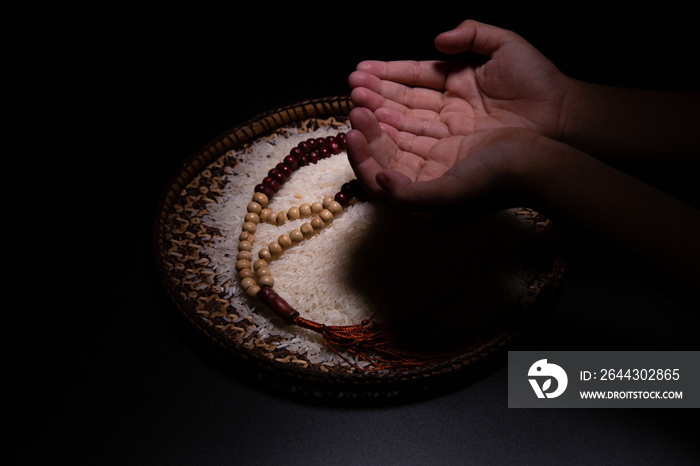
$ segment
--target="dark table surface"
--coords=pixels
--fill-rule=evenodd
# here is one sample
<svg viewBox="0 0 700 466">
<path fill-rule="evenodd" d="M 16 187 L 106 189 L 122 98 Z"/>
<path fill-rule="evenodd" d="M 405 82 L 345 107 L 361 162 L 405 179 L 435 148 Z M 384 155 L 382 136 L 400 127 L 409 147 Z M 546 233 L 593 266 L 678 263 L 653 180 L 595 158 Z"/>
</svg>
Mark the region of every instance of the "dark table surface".
<svg viewBox="0 0 700 466">
<path fill-rule="evenodd" d="M 94 6 L 86 2 L 13 10 L 4 18 L 9 32 L 4 74 L 13 78 L 5 93 L 12 139 L 4 155 L 5 273 L 6 355 L 10 356 L 8 408 L 18 408 L 9 420 L 15 464 L 95 464 L 698 464 L 697 409 L 508 409 L 506 354 L 452 379 L 417 386 L 381 388 L 356 393 L 303 384 L 218 356 L 208 342 L 186 323 L 164 293 L 154 266 L 151 235 L 158 199 L 171 175 L 188 155 L 222 132 L 262 112 L 311 98 L 348 94 L 346 77 L 361 59 L 424 59 L 438 57 L 431 44 L 435 35 L 469 17 L 513 29 L 532 42 L 570 76 L 605 84 L 688 91 L 698 91 L 698 39 L 691 13 L 672 4 L 629 7 L 616 3 L 517 2 L 512 6 L 440 2 L 389 13 L 370 2 L 334 6 L 324 3 L 247 4 L 192 2 Z M 586 350 L 697 350 L 698 309 L 659 277 L 613 246 L 571 226 L 568 231 L 569 262 L 560 297 L 547 317 L 533 324 L 517 343 L 519 349 Z M 665 180 L 682 198 L 698 200 L 691 173 L 685 180 Z"/>
</svg>

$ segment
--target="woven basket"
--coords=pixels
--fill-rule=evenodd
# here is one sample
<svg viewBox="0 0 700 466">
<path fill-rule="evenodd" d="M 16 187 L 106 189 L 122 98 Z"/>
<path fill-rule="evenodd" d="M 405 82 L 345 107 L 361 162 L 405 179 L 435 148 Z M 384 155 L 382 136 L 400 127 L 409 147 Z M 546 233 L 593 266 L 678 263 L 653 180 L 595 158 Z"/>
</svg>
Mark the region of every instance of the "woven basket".
<svg viewBox="0 0 700 466">
<path fill-rule="evenodd" d="M 346 122 L 352 105 L 348 97 L 332 97 L 308 101 L 284 107 L 260 115 L 222 134 L 187 159 L 168 184 L 158 208 L 154 231 L 154 253 L 164 286 L 173 301 L 188 320 L 212 342 L 226 353 L 249 360 L 267 369 L 307 381 L 355 383 L 378 383 L 415 380 L 463 370 L 477 362 L 504 350 L 516 336 L 524 321 L 510 322 L 496 335 L 489 336 L 480 344 L 443 363 L 402 370 L 366 371 L 347 365 L 313 364 L 302 355 L 275 348 L 273 336 L 264 341 L 244 338 L 250 323 L 244 320 L 231 324 L 236 315 L 228 300 L 206 285 L 211 283 L 214 272 L 207 268 L 208 260 L 201 252 L 201 248 L 210 243 L 217 232 L 205 226 L 200 218 L 203 207 L 220 193 L 216 187 L 224 184 L 224 155 L 286 126 L 311 121 L 321 125 L 334 120 Z M 529 221 L 551 239 L 554 260 L 529 283 L 526 295 L 519 304 L 524 319 L 531 319 L 541 306 L 546 304 L 557 288 L 563 274 L 565 262 L 561 253 L 561 235 L 556 225 L 537 212 L 522 209 Z"/>
</svg>

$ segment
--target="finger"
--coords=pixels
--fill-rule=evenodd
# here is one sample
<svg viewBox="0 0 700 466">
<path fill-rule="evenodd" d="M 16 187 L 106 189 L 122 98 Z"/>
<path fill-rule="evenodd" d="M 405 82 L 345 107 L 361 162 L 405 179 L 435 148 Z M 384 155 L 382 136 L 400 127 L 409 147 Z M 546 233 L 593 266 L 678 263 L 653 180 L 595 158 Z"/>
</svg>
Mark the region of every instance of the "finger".
<svg viewBox="0 0 700 466">
<path fill-rule="evenodd" d="M 397 169 L 407 174 L 413 179 L 415 179 L 429 155 L 433 147 L 440 139 L 427 136 L 418 136 L 408 132 L 400 131 L 395 127 L 386 123 L 378 122 L 380 128 L 384 135 L 388 137 L 395 145 L 396 149 L 390 158 L 382 158 L 381 164 L 383 168 L 390 169 Z M 376 159 L 380 154 L 375 154 Z"/>
<path fill-rule="evenodd" d="M 350 122 L 353 129 L 358 131 L 363 135 L 366 142 L 366 150 L 364 145 L 352 148 L 350 151 L 359 150 L 357 157 L 360 162 L 369 158 L 373 159 L 381 168 L 387 168 L 395 158 L 399 149 L 395 143 L 382 129 L 374 114 L 368 108 L 356 107 L 350 113 Z"/>
<path fill-rule="evenodd" d="M 439 112 L 444 105 L 444 95 L 442 91 L 427 88 L 406 86 L 406 85 L 388 80 L 383 80 L 372 74 L 360 71 L 356 71 L 349 76 L 348 80 L 352 88 L 365 88 L 379 95 L 388 101 L 394 102 L 410 109 L 422 109 Z"/>
<path fill-rule="evenodd" d="M 390 108 L 400 112 L 403 112 L 407 110 L 404 106 L 396 102 L 387 99 L 370 89 L 362 87 L 359 87 L 352 90 L 350 96 L 353 103 L 356 107 L 364 107 L 374 111 L 381 107 Z"/>
<path fill-rule="evenodd" d="M 347 153 L 350 164 L 358 180 L 370 196 L 377 197 L 383 190 L 376 184 L 376 174 L 383 169 L 371 156 L 366 138 L 359 130 L 353 129 L 346 133 L 347 143 Z"/>
<path fill-rule="evenodd" d="M 450 132 L 448 126 L 440 120 L 439 115 L 433 112 L 417 111 L 410 111 L 403 113 L 387 108 L 380 108 L 375 111 L 376 117 L 380 122 L 390 126 L 400 131 L 410 133 L 419 136 L 425 136 L 436 139 L 441 139 L 450 136 Z"/>
<path fill-rule="evenodd" d="M 443 33 L 437 36 L 435 40 L 436 47 L 442 52 L 450 54 L 462 53 L 471 51 L 481 55 L 490 55 L 498 49 L 509 42 L 519 39 L 518 35 L 508 30 L 471 20 L 467 20 L 454 29 Z"/>
<path fill-rule="evenodd" d="M 348 142 L 348 152 L 353 167 L 357 167 L 358 175 L 367 180 L 382 169 L 395 169 L 414 179 L 420 169 L 423 159 L 415 154 L 403 151 L 389 135 L 385 132 L 373 113 L 364 108 L 355 108 L 350 113 L 351 126 L 364 137 L 364 142 L 355 135 L 351 135 L 352 143 Z M 406 145 L 405 137 L 398 133 L 395 137 Z M 368 185 L 373 186 L 368 181 Z"/>
<path fill-rule="evenodd" d="M 401 149 L 398 144 L 394 141 L 394 137 L 404 145 L 411 147 L 411 143 L 406 141 L 407 135 L 396 131 L 392 128 L 386 128 L 394 133 L 391 137 L 385 132 L 373 113 L 365 108 L 355 108 L 350 113 L 350 120 L 354 130 L 363 136 L 364 140 L 354 133 L 348 143 L 348 152 L 351 163 L 357 174 L 364 179 L 370 189 L 376 187 L 369 180 L 374 177 L 377 172 L 383 169 L 394 169 L 415 180 L 424 161 L 421 156 Z"/>
<path fill-rule="evenodd" d="M 377 77 L 382 80 L 391 81 L 409 86 L 426 88 L 441 91 L 445 91 L 445 85 L 448 73 L 444 62 L 436 61 L 391 61 L 387 62 L 377 61 L 364 61 L 357 65 L 356 70 L 368 73 Z"/>
<path fill-rule="evenodd" d="M 438 140 L 434 138 L 426 136 L 417 136 L 411 133 L 402 131 L 398 131 L 392 139 L 401 153 L 409 154 L 400 163 L 410 166 L 416 172 L 420 171 L 420 167 L 428 157 L 432 149 Z"/>
</svg>

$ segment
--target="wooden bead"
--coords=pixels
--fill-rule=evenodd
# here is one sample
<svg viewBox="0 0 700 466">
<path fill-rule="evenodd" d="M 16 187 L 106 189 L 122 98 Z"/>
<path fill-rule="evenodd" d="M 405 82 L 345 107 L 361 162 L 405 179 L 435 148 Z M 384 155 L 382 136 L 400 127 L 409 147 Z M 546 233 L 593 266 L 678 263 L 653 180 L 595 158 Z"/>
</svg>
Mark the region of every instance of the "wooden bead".
<svg viewBox="0 0 700 466">
<path fill-rule="evenodd" d="M 258 202 L 252 201 L 248 204 L 247 209 L 247 211 L 253 213 L 260 215 L 258 214 L 260 214 L 262 210 L 262 206 Z"/>
<path fill-rule="evenodd" d="M 303 234 L 302 233 L 299 229 L 294 229 L 296 230 L 292 230 L 289 234 L 290 239 L 291 237 L 292 242 L 296 244 L 297 243 L 301 242 L 304 238 Z"/>
<path fill-rule="evenodd" d="M 318 213 L 322 211 L 323 209 L 323 204 L 320 202 L 315 202 L 311 204 L 311 209 L 312 213 Z"/>
<path fill-rule="evenodd" d="M 267 207 L 269 200 L 269 199 L 264 193 L 256 192 L 253 195 L 252 200 L 257 203 L 263 208 Z"/>
<path fill-rule="evenodd" d="M 263 222 L 270 223 L 269 217 L 273 214 L 272 210 L 267 208 L 264 208 L 259 215 L 261 221 Z"/>
<path fill-rule="evenodd" d="M 239 271 L 243 269 L 250 268 L 251 268 L 251 262 L 248 260 L 238 260 L 235 265 L 236 270 Z"/>
<path fill-rule="evenodd" d="M 243 225 L 243 231 L 247 231 L 253 234 L 256 232 L 256 224 L 252 222 L 245 222 Z"/>
<path fill-rule="evenodd" d="M 268 249 L 272 255 L 273 257 L 281 255 L 284 250 L 281 246 L 277 241 L 273 241 L 268 245 Z"/>
<path fill-rule="evenodd" d="M 258 253 L 259 258 L 264 260 L 268 262 L 268 263 L 272 261 L 272 255 L 269 250 L 270 249 L 265 248 L 261 248 Z"/>
<path fill-rule="evenodd" d="M 246 290 L 251 286 L 253 286 L 257 284 L 255 280 L 253 278 L 249 277 L 242 280 L 241 281 L 241 285 L 244 290 Z"/>
<path fill-rule="evenodd" d="M 274 192 L 278 192 L 280 188 L 281 187 L 279 182 L 275 179 L 269 176 L 267 176 L 263 178 L 262 184 L 268 187 L 274 191 Z"/>
<path fill-rule="evenodd" d="M 271 272 L 269 268 L 265 267 L 261 267 L 255 272 L 258 277 L 269 276 L 271 276 Z"/>
<path fill-rule="evenodd" d="M 253 256 L 251 251 L 242 250 L 244 251 L 240 251 L 237 256 L 237 260 L 246 260 L 251 261 Z"/>
<path fill-rule="evenodd" d="M 268 172 L 268 176 L 277 181 L 280 185 L 285 183 L 287 179 L 287 177 L 275 167 Z"/>
<path fill-rule="evenodd" d="M 343 211 L 343 206 L 338 202 L 334 200 L 333 201 L 329 203 L 328 209 L 332 212 L 335 217 Z"/>
<path fill-rule="evenodd" d="M 252 251 L 252 243 L 249 241 L 243 240 L 245 241 L 240 241 L 238 245 L 238 250 L 241 251 L 245 250 L 248 251 Z"/>
<path fill-rule="evenodd" d="M 244 218 L 245 222 L 249 222 L 253 223 L 257 225 L 259 223 L 260 219 L 259 215 L 255 213 L 251 212 L 250 212 L 246 214 Z"/>
<path fill-rule="evenodd" d="M 263 267 L 267 267 L 268 265 L 267 261 L 262 259 L 259 259 L 255 261 L 252 266 L 253 270 L 256 271 L 261 268 Z"/>
<path fill-rule="evenodd" d="M 309 237 L 313 235 L 314 234 L 314 230 L 311 224 L 309 223 L 305 223 L 301 225 L 300 230 L 303 236 L 305 237 Z"/>
<path fill-rule="evenodd" d="M 258 283 L 261 287 L 264 286 L 273 287 L 274 285 L 274 280 L 272 276 L 268 275 L 264 276 L 263 276 L 258 279 Z"/>
<path fill-rule="evenodd" d="M 293 170 L 288 166 L 281 162 L 277 164 L 275 168 L 280 172 L 287 178 L 291 176 L 293 172 Z"/>
<path fill-rule="evenodd" d="M 305 152 L 298 147 L 295 147 L 290 150 L 289 155 L 293 156 L 297 161 L 303 156 Z"/>
<path fill-rule="evenodd" d="M 286 249 L 290 248 L 293 244 L 293 243 L 289 235 L 284 234 L 279 237 L 277 241 L 282 248 Z"/>
<path fill-rule="evenodd" d="M 321 230 L 325 227 L 325 223 L 323 221 L 320 217 L 314 217 L 311 221 L 310 223 L 314 231 L 316 231 L 316 232 Z"/>
<path fill-rule="evenodd" d="M 291 207 L 288 211 L 287 215 L 290 220 L 296 220 L 300 218 L 301 218 L 300 209 L 299 207 Z"/>
<path fill-rule="evenodd" d="M 288 155 L 283 159 L 283 163 L 293 170 L 293 169 L 297 168 L 298 164 L 296 157 L 292 155 Z"/>
<path fill-rule="evenodd" d="M 301 150 L 304 154 L 308 153 L 311 149 L 311 145 L 310 145 L 309 141 L 303 141 L 299 143 L 297 147 L 301 149 Z"/>
<path fill-rule="evenodd" d="M 304 204 L 303 204 L 299 207 L 301 218 L 306 218 L 311 216 L 312 214 L 311 205 L 307 203 L 306 203 Z"/>
<path fill-rule="evenodd" d="M 324 209 L 318 214 L 321 219 L 325 224 L 329 224 L 333 221 L 334 217 L 333 213 L 329 210 L 328 209 Z"/>
<path fill-rule="evenodd" d="M 239 236 L 239 241 L 247 241 L 251 243 L 254 241 L 254 235 L 251 233 L 247 231 L 243 231 Z"/>
<path fill-rule="evenodd" d="M 246 289 L 246 293 L 250 296 L 255 298 L 260 291 L 261 287 L 257 285 L 254 285 Z"/>
<path fill-rule="evenodd" d="M 266 185 L 261 183 L 261 184 L 256 185 L 254 189 L 255 192 L 264 194 L 269 199 L 271 199 L 274 195 L 275 191 L 270 187 Z"/>
<path fill-rule="evenodd" d="M 334 198 L 330 196 L 325 196 L 322 201 L 322 203 L 323 207 L 327 209 L 330 205 L 330 203 L 334 201 Z"/>
<path fill-rule="evenodd" d="M 241 269 L 238 273 L 240 279 L 250 278 L 255 276 L 255 274 L 252 269 L 248 268 L 244 269 Z"/>
<path fill-rule="evenodd" d="M 287 222 L 288 219 L 287 212 L 281 211 L 277 214 L 276 219 L 276 225 L 282 225 Z"/>
<path fill-rule="evenodd" d="M 335 196 L 335 200 L 341 204 L 344 205 L 348 205 L 350 201 L 350 199 L 349 195 L 341 191 L 342 192 L 338 192 Z"/>
</svg>

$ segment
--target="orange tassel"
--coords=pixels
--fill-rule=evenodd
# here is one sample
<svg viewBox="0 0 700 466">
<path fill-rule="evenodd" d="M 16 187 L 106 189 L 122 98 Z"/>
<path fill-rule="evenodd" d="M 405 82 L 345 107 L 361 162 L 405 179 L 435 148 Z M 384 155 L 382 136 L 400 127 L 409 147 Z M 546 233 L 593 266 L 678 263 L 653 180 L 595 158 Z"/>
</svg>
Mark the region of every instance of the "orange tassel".
<svg viewBox="0 0 700 466">
<path fill-rule="evenodd" d="M 329 326 L 317 323 L 301 317 L 297 311 L 269 287 L 263 287 L 257 296 L 268 308 L 284 319 L 287 324 L 294 325 L 314 331 L 322 335 L 324 344 L 342 357 L 338 349 L 343 349 L 372 364 L 373 370 L 386 369 L 407 369 L 429 364 L 434 364 L 445 361 L 458 355 L 464 351 L 435 354 L 424 354 L 402 348 L 400 325 L 396 323 L 377 323 L 371 320 L 365 320 L 358 325 L 344 326 Z"/>
</svg>

